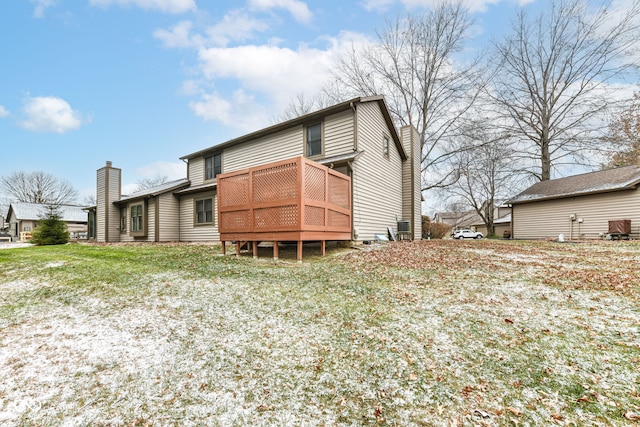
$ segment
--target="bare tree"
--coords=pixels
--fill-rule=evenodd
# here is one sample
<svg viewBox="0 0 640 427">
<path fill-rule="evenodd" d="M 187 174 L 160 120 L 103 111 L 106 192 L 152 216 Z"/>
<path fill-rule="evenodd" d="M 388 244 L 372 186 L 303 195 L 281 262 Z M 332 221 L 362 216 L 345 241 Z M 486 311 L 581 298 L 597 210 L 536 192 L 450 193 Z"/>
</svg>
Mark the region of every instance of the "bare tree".
<svg viewBox="0 0 640 427">
<path fill-rule="evenodd" d="M 8 176 L 0 178 L 0 184 L 3 193 L 8 202 L 27 202 L 52 205 L 71 204 L 78 198 L 78 193 L 71 183 L 66 180 L 59 179 L 48 173 L 40 171 L 30 173 L 19 171 Z"/>
<path fill-rule="evenodd" d="M 82 205 L 87 206 L 95 206 L 97 202 L 97 199 L 95 194 L 90 194 L 92 195 L 86 195 L 82 198 L 81 203 Z"/>
<path fill-rule="evenodd" d="M 136 191 L 139 191 L 152 188 L 158 186 L 167 182 L 168 180 L 168 176 L 164 175 L 162 176 L 158 176 L 151 178 L 144 178 L 139 180 L 137 184 L 138 186 Z"/>
<path fill-rule="evenodd" d="M 294 98 L 290 102 L 284 111 L 277 117 L 273 120 L 274 124 L 302 116 L 329 106 L 333 103 L 333 99 L 328 96 L 324 91 L 312 97 L 305 96 L 304 92 L 298 92 Z"/>
<path fill-rule="evenodd" d="M 524 182 L 522 175 L 518 173 L 520 168 L 514 161 L 515 147 L 509 139 L 510 135 L 491 127 L 490 121 L 476 121 L 469 124 L 465 133 L 466 144 L 470 149 L 456 154 L 456 182 L 445 190 L 448 195 L 458 200 L 463 200 L 466 206 L 474 210 L 483 221 L 489 235 L 494 235 L 494 215 L 496 206 Z"/>
<path fill-rule="evenodd" d="M 606 144 L 612 148 L 612 152 L 607 162 L 603 167 L 617 167 L 637 164 L 640 154 L 640 93 L 635 93 L 633 99 L 629 100 L 626 107 L 621 114 L 610 122 L 608 132 L 603 139 Z"/>
<path fill-rule="evenodd" d="M 398 125 L 414 125 L 421 137 L 423 181 L 423 190 L 446 185 L 451 182 L 453 176 L 449 167 L 442 168 L 458 149 L 455 143 L 461 120 L 475 100 L 481 88 L 476 79 L 476 63 L 464 65 L 455 61 L 454 56 L 461 51 L 472 23 L 462 2 L 443 2 L 427 14 L 389 21 L 384 31 L 379 33 L 377 43 L 363 47 L 354 47 L 341 60 L 333 73 L 331 84 L 326 92 L 337 101 L 359 96 L 384 95 L 391 113 Z"/>
<path fill-rule="evenodd" d="M 638 0 L 634 0 L 625 11 L 615 11 L 607 3 L 594 10 L 589 10 L 588 2 L 577 0 L 552 0 L 547 11 L 532 19 L 524 10 L 520 12 L 513 24 L 512 35 L 501 42 L 495 43 L 498 58 L 492 95 L 501 112 L 506 112 L 512 123 L 508 132 L 519 136 L 523 148 L 519 155 L 531 165 L 528 170 L 538 181 L 551 179 L 552 168 L 568 164 L 590 164 L 589 150 L 598 150 L 599 133 L 603 128 L 603 112 L 611 105 L 610 83 L 617 81 L 635 67 L 633 55 L 628 55 L 637 44 L 639 7 Z"/>
</svg>

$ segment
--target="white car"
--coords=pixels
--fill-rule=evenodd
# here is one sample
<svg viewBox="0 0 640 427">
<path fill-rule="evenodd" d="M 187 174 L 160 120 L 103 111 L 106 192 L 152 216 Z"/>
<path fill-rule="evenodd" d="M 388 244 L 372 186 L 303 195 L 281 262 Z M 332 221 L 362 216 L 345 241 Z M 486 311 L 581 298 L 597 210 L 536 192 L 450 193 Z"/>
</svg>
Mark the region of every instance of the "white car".
<svg viewBox="0 0 640 427">
<path fill-rule="evenodd" d="M 469 229 L 463 229 L 459 230 L 455 230 L 453 237 L 455 239 L 467 239 L 465 238 L 474 239 L 479 239 L 483 238 L 483 234 L 481 232 L 477 232 Z"/>
</svg>

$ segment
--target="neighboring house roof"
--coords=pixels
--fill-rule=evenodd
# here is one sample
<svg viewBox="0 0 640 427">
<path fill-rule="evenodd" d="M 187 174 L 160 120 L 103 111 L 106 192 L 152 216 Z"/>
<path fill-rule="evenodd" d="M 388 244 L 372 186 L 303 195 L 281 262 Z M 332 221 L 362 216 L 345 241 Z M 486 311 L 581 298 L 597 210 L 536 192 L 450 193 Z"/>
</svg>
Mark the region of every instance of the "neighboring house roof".
<svg viewBox="0 0 640 427">
<path fill-rule="evenodd" d="M 511 223 L 511 217 L 512 219 L 511 213 L 509 213 L 500 218 L 494 220 L 494 225 L 509 224 Z M 481 222 L 476 222 L 471 225 L 476 226 L 483 226 L 485 225 L 483 221 L 479 221 Z"/>
<path fill-rule="evenodd" d="M 465 211 L 463 212 L 439 212 L 435 214 L 434 218 L 435 222 L 445 223 L 453 226 L 464 227 L 470 225 L 480 217 L 475 211 Z"/>
<path fill-rule="evenodd" d="M 34 203 L 22 202 L 16 202 L 10 204 L 9 212 L 7 218 L 11 217 L 12 212 L 16 219 L 21 221 L 28 220 L 38 221 L 42 219 L 46 214 L 48 212 L 47 205 Z M 86 211 L 83 211 L 83 206 L 69 205 L 58 205 L 61 220 L 65 222 L 87 222 L 87 215 Z"/>
<path fill-rule="evenodd" d="M 372 96 L 368 97 L 360 97 L 349 100 L 318 111 L 313 112 L 251 133 L 187 155 L 182 157 L 181 160 L 194 158 L 216 150 L 221 150 L 228 147 L 244 143 L 249 141 L 285 130 L 295 126 L 312 123 L 334 114 L 354 108 L 355 104 L 370 102 L 377 102 L 383 115 L 397 149 L 402 159 L 406 160 L 408 157 L 402 145 L 401 141 L 386 104 L 382 96 Z"/>
<path fill-rule="evenodd" d="M 510 200 L 509 203 L 516 204 L 544 200 L 554 199 L 599 193 L 617 191 L 631 189 L 635 188 L 640 181 L 640 167 L 635 165 L 593 172 L 552 180 L 538 182 L 525 190 Z"/>
<path fill-rule="evenodd" d="M 166 182 L 162 184 L 149 188 L 138 191 L 129 195 L 123 195 L 116 203 L 121 203 L 128 202 L 133 200 L 138 199 L 149 197 L 153 197 L 169 192 L 176 191 L 189 186 L 190 182 L 187 178 L 182 178 L 177 180 Z"/>
</svg>

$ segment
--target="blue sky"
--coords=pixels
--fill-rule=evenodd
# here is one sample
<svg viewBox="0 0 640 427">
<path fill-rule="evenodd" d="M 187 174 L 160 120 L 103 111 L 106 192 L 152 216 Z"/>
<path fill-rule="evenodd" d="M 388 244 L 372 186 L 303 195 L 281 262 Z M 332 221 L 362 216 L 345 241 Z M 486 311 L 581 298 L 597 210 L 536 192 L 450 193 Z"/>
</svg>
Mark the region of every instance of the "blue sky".
<svg viewBox="0 0 640 427">
<path fill-rule="evenodd" d="M 123 170 L 123 183 L 129 186 L 144 178 L 166 175 L 173 180 L 187 175 L 179 157 L 271 124 L 297 92 L 312 94 L 325 81 L 328 68 L 351 43 L 372 39 L 385 20 L 425 10 L 436 0 L 242 0 L 238 1 L 186 0 L 13 0 L 0 2 L 0 148 L 0 177 L 16 171 L 44 171 L 71 182 L 83 197 L 95 193 L 95 171 L 108 160 Z M 476 47 L 486 43 L 493 32 L 505 29 L 518 4 L 517 0 L 473 0 L 469 2 L 476 22 Z"/>
</svg>

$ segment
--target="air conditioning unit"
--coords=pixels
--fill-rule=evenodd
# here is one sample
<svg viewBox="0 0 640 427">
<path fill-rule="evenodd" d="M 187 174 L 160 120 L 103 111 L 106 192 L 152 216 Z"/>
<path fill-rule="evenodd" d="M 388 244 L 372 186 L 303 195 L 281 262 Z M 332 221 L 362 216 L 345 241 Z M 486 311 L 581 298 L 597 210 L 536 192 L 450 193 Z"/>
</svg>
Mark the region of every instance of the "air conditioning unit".
<svg viewBox="0 0 640 427">
<path fill-rule="evenodd" d="M 409 233 L 410 231 L 410 222 L 408 221 L 398 221 L 397 224 L 397 229 L 399 233 Z"/>
<path fill-rule="evenodd" d="M 411 235 L 410 222 L 408 221 L 398 221 L 397 224 L 397 229 L 398 235 L 402 240 L 403 236 L 409 237 Z"/>
</svg>

